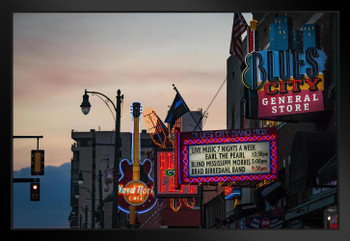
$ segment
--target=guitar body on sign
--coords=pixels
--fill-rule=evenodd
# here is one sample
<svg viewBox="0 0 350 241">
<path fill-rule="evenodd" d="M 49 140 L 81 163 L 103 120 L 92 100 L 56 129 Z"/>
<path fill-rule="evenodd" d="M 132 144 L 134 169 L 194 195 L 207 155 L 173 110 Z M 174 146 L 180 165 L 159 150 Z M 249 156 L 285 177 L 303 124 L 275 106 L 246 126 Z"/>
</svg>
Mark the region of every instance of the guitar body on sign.
<svg viewBox="0 0 350 241">
<path fill-rule="evenodd" d="M 134 224 L 135 220 L 135 214 L 146 212 L 152 208 L 156 204 L 157 200 L 154 195 L 153 187 L 154 185 L 152 176 L 153 174 L 153 165 L 151 160 L 147 159 L 140 161 L 139 123 L 139 119 L 141 111 L 141 104 L 138 102 L 134 102 L 131 107 L 131 112 L 133 119 L 133 127 L 132 154 L 132 160 L 123 159 L 119 164 L 119 168 L 121 172 L 121 176 L 119 180 L 118 195 L 119 209 L 130 214 L 130 224 Z"/>
</svg>

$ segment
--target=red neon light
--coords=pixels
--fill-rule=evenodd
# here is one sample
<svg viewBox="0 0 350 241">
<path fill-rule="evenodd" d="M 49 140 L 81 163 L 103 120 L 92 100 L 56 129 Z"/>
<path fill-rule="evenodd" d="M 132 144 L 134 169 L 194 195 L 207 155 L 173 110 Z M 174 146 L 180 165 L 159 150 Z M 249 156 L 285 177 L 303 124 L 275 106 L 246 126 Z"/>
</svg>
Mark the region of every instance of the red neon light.
<svg viewBox="0 0 350 241">
<path fill-rule="evenodd" d="M 175 166 L 174 153 L 172 152 L 159 152 L 158 154 L 159 170 L 159 175 L 158 180 L 159 190 L 160 194 L 197 194 L 197 187 L 192 185 L 180 185 L 179 189 L 178 187 L 177 189 L 176 180 L 176 171 Z"/>
<path fill-rule="evenodd" d="M 228 186 L 224 188 L 224 195 L 227 196 L 233 192 L 233 187 L 230 187 Z"/>
<path fill-rule="evenodd" d="M 182 206 L 181 201 L 181 199 L 175 199 L 177 200 L 176 202 L 174 198 L 173 198 L 171 199 L 170 200 L 170 206 L 174 212 L 178 212 L 181 206 Z"/>
<path fill-rule="evenodd" d="M 192 208 L 190 209 L 194 208 L 195 204 L 195 198 L 191 198 L 187 199 L 189 198 L 184 198 L 183 201 L 186 207 L 187 206 L 188 208 Z"/>
<path fill-rule="evenodd" d="M 165 154 L 163 153 L 161 153 L 160 156 L 161 157 L 160 162 L 160 169 L 161 177 L 162 175 L 166 169 L 165 160 Z M 160 180 L 160 188 L 161 192 L 165 192 L 165 188 L 164 179 L 162 178 L 158 179 Z"/>
</svg>

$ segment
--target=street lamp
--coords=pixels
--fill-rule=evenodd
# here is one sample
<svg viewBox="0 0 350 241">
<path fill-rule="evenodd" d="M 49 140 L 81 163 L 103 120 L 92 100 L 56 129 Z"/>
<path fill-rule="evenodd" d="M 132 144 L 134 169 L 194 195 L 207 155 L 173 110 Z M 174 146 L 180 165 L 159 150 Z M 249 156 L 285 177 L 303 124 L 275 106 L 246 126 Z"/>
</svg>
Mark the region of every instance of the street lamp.
<svg viewBox="0 0 350 241">
<path fill-rule="evenodd" d="M 91 218 L 91 228 L 93 228 L 94 230 L 95 226 L 95 219 L 96 215 L 93 205 L 92 208 L 91 213 L 92 211 Z M 88 188 L 84 187 L 80 187 L 80 188 L 85 189 L 91 194 L 91 200 L 95 201 L 93 200 L 95 200 L 94 193 Z M 87 219 L 87 213 L 86 215 L 86 221 Z M 79 193 L 78 191 L 78 196 L 80 196 Z M 87 204 L 86 207 L 87 209 Z"/>
<path fill-rule="evenodd" d="M 91 105 L 88 99 L 89 98 L 88 93 L 94 94 L 98 95 L 98 97 L 102 96 L 106 99 L 105 103 L 111 111 L 111 107 L 107 104 L 110 103 L 115 111 L 116 115 L 115 122 L 115 142 L 114 147 L 115 145 L 114 166 L 114 181 L 113 190 L 114 196 L 113 194 L 112 217 L 112 228 L 117 228 L 118 203 L 118 187 L 120 174 L 119 167 L 119 162 L 121 154 L 120 149 L 121 142 L 120 139 L 120 129 L 121 107 L 121 102 L 124 96 L 122 95 L 120 90 L 118 88 L 116 99 L 116 106 L 107 96 L 102 93 L 94 91 L 89 91 L 85 89 L 85 93 L 83 96 L 83 101 L 80 106 L 83 113 L 85 116 L 89 113 Z"/>
<path fill-rule="evenodd" d="M 80 106 L 82 111 L 84 115 L 87 115 L 90 111 L 91 104 L 90 104 L 89 100 L 89 96 L 87 94 L 87 90 L 85 90 L 85 94 L 83 96 L 83 101 L 81 105 Z"/>
<path fill-rule="evenodd" d="M 99 186 L 99 194 L 100 216 L 101 221 L 100 223 L 100 227 L 103 228 L 104 228 L 104 222 L 103 218 L 104 218 L 103 208 L 104 206 L 102 196 L 102 174 L 100 169 L 99 172 L 98 176 L 94 175 L 99 183 L 98 188 Z M 80 170 L 78 180 L 78 184 L 81 185 L 82 185 L 84 180 L 83 178 L 83 174 L 82 172 L 92 173 L 92 171 L 82 170 Z M 91 192 L 92 196 L 92 203 L 95 203 L 95 196 L 93 192 Z M 94 207 L 92 207 L 92 211 L 94 211 Z M 95 223 L 93 222 L 93 227 Z M 90 191 L 89 188 L 88 190 Z M 83 186 L 82 188 L 84 188 Z"/>
<path fill-rule="evenodd" d="M 78 179 L 78 184 L 81 185 L 83 184 L 83 178 L 82 171 L 80 171 Z"/>
</svg>

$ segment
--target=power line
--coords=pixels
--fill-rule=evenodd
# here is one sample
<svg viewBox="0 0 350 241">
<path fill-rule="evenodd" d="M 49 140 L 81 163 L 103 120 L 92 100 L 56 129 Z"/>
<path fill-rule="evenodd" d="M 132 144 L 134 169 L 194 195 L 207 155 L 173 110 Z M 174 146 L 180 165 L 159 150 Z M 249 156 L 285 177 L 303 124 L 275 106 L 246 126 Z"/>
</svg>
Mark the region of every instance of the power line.
<svg viewBox="0 0 350 241">
<path fill-rule="evenodd" d="M 225 83 L 227 79 L 225 78 L 223 82 L 218 90 L 210 103 L 207 108 L 204 112 L 205 113 L 207 113 L 208 110 L 217 96 L 221 89 Z"/>
<path fill-rule="evenodd" d="M 205 117 L 206 118 L 207 118 L 207 114 L 208 110 L 212 104 L 219 93 L 223 86 L 227 80 L 227 78 L 225 78 L 218 90 L 211 101 L 206 110 L 204 111 L 203 116 L 202 116 L 200 121 L 199 122 Z M 204 127 L 204 123 L 202 126 L 202 130 Z"/>
</svg>

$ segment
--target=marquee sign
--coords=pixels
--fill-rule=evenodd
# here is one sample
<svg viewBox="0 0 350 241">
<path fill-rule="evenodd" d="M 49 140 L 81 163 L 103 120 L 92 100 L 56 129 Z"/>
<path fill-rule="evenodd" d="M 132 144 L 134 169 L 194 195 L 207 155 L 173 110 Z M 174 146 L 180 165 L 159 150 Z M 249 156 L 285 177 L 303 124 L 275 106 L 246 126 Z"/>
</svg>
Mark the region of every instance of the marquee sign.
<svg viewBox="0 0 350 241">
<path fill-rule="evenodd" d="M 284 50 L 277 51 L 271 50 L 258 51 L 250 53 L 246 56 L 246 62 L 247 66 L 242 75 L 243 84 L 252 91 L 257 91 L 258 97 L 258 117 L 268 117 L 284 115 L 323 111 L 324 107 L 323 101 L 324 77 L 325 63 L 327 58 L 324 52 L 314 47 L 309 47 L 308 49 Z"/>
<path fill-rule="evenodd" d="M 223 130 L 195 132 L 185 132 L 177 133 L 178 143 L 177 150 L 179 163 L 178 168 L 181 184 L 216 183 L 221 182 L 265 180 L 277 179 L 277 133 L 275 128 L 263 128 L 259 129 Z"/>
</svg>

